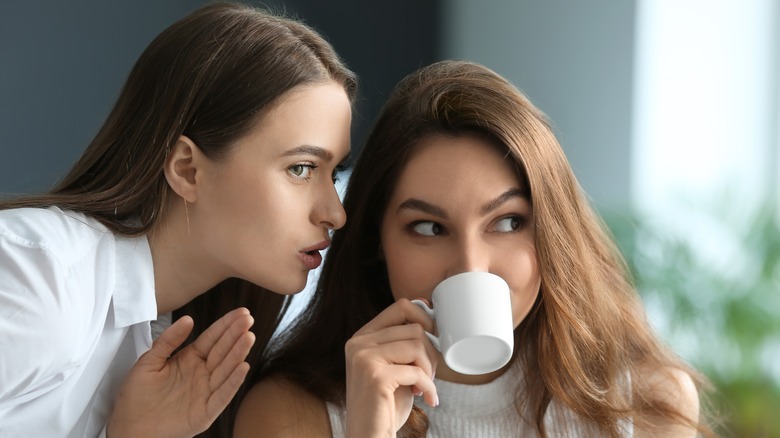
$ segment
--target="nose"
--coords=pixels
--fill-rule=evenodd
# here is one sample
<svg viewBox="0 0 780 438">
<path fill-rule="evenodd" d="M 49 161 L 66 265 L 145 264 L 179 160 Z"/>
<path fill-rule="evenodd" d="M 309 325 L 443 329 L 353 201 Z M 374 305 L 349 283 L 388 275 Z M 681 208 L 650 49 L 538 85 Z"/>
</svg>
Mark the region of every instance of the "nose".
<svg viewBox="0 0 780 438">
<path fill-rule="evenodd" d="M 324 227 L 334 230 L 343 227 L 346 221 L 346 213 L 344 209 L 335 186 L 333 185 L 328 189 L 324 190 L 323 196 L 319 200 L 313 212 L 315 216 L 313 222 Z"/>
<path fill-rule="evenodd" d="M 446 273 L 447 278 L 454 275 L 465 272 L 489 272 L 491 261 L 489 247 L 479 236 L 474 235 L 472 236 L 462 236 L 454 240 L 455 248 L 453 248 L 452 261 Z"/>
</svg>

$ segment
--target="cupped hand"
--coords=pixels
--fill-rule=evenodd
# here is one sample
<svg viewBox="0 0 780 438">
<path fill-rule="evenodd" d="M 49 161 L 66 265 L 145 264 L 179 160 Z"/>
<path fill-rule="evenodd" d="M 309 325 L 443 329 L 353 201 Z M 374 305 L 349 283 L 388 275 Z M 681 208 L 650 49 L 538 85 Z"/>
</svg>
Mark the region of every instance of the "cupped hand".
<svg viewBox="0 0 780 438">
<path fill-rule="evenodd" d="M 228 313 L 213 324 L 191 344 L 172 356 L 173 352 L 182 344 L 192 330 L 194 324 L 192 319 L 186 316 L 179 319 L 161 334 L 148 351 L 140 357 L 129 373 L 120 390 L 107 427 L 107 438 L 136 437 L 190 437 L 206 430 L 225 408 L 236 393 L 247 374 L 249 367 L 245 360 L 255 339 L 249 329 L 254 321 L 246 308 L 239 308 Z"/>
<path fill-rule="evenodd" d="M 433 331 L 433 322 L 423 310 L 408 300 L 402 298 L 390 306 L 359 330 L 345 345 L 347 383 L 347 437 L 378 437 L 393 436 L 407 420 L 413 406 L 414 396 L 422 394 L 426 403 L 434 407 L 439 403 L 433 379 L 439 355 L 424 333 Z"/>
</svg>

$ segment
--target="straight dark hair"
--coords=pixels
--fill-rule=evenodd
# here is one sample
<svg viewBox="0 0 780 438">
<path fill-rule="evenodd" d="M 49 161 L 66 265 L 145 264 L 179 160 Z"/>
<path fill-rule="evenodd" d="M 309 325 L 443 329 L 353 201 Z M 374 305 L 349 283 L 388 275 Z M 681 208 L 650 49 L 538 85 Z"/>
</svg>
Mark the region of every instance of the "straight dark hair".
<svg viewBox="0 0 780 438">
<path fill-rule="evenodd" d="M 357 79 L 323 37 L 299 20 L 242 4 L 219 2 L 203 6 L 167 28 L 152 41 L 134 65 L 113 109 L 101 129 L 66 176 L 47 193 L 0 201 L 0 209 L 54 206 L 83 213 L 96 219 L 118 235 L 141 236 L 152 231 L 164 215 L 171 192 L 163 172 L 164 161 L 180 135 L 186 135 L 211 159 L 218 160 L 225 156 L 235 141 L 250 130 L 292 89 L 301 85 L 334 81 L 342 86 L 353 103 L 357 93 Z M 256 342 L 247 360 L 251 364 L 261 363 L 262 353 L 287 308 L 287 298 L 241 279 L 228 279 L 175 312 L 174 319 L 188 313 L 195 319 L 195 326 L 190 341 L 228 311 L 239 306 L 246 306 L 254 316 Z M 217 436 L 231 436 L 232 422 L 224 420 L 243 395 L 241 390 L 235 401 L 205 434 Z"/>
</svg>

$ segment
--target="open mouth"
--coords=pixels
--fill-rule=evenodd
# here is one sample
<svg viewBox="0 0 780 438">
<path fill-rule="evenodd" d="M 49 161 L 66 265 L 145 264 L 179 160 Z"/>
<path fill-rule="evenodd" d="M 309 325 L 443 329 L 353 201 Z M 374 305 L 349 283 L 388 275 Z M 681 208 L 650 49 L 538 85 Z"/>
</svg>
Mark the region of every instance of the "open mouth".
<svg viewBox="0 0 780 438">
<path fill-rule="evenodd" d="M 305 265 L 307 269 L 312 270 L 318 268 L 322 262 L 322 256 L 319 250 L 310 250 L 308 251 L 303 251 L 300 253 L 303 264 Z"/>
</svg>

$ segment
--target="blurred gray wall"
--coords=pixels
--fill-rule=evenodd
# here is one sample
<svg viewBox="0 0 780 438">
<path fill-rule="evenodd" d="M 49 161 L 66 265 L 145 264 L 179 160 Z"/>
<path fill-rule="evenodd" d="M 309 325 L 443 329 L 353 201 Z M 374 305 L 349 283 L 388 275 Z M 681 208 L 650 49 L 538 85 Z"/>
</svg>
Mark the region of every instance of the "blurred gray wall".
<svg viewBox="0 0 780 438">
<path fill-rule="evenodd" d="M 462 58 L 484 63 L 509 79 L 525 93 L 551 120 L 560 141 L 581 184 L 597 206 L 610 209 L 628 207 L 630 194 L 631 132 L 636 0 L 590 0 L 583 2 L 567 0 L 488 0 L 481 2 L 470 0 L 450 0 L 443 22 L 443 56 Z"/>
<path fill-rule="evenodd" d="M 566 0 L 423 0 L 370 1 L 353 0 L 269 0 L 262 3 L 302 19 L 325 35 L 360 78 L 360 93 L 353 131 L 353 149 L 358 149 L 389 90 L 401 77 L 419 66 L 444 58 L 463 58 L 481 62 L 509 78 L 548 114 L 583 186 L 597 205 L 624 206 L 629 196 L 631 85 L 634 43 L 635 0 L 591 0 L 583 3 Z M 107 2 L 62 2 L 58 0 L 18 1 L 5 2 L 0 8 L 0 196 L 45 190 L 66 172 L 97 131 L 110 110 L 131 67 L 146 45 L 165 27 L 205 2 L 201 0 L 142 0 Z"/>
<path fill-rule="evenodd" d="M 31 1 L 12 1 L 0 5 L 0 194 L 43 190 L 64 174 L 96 133 L 108 113 L 132 65 L 143 49 L 163 28 L 192 8 L 193 1 L 179 0 L 160 2 L 153 0 L 135 0 L 131 2 L 65 2 L 53 0 Z"/>
<path fill-rule="evenodd" d="M 0 5 L 0 197 L 45 190 L 65 174 L 97 132 L 111 108 L 134 62 L 152 39 L 167 26 L 207 1 L 203 0 L 173 0 L 91 1 L 65 2 L 58 0 L 11 0 Z M 357 151 L 390 88 L 406 74 L 419 66 L 435 61 L 440 36 L 439 1 L 396 0 L 391 2 L 370 2 L 358 0 L 258 0 L 253 2 L 301 19 L 322 33 L 360 78 L 360 93 L 353 125 L 353 150 Z"/>
</svg>

